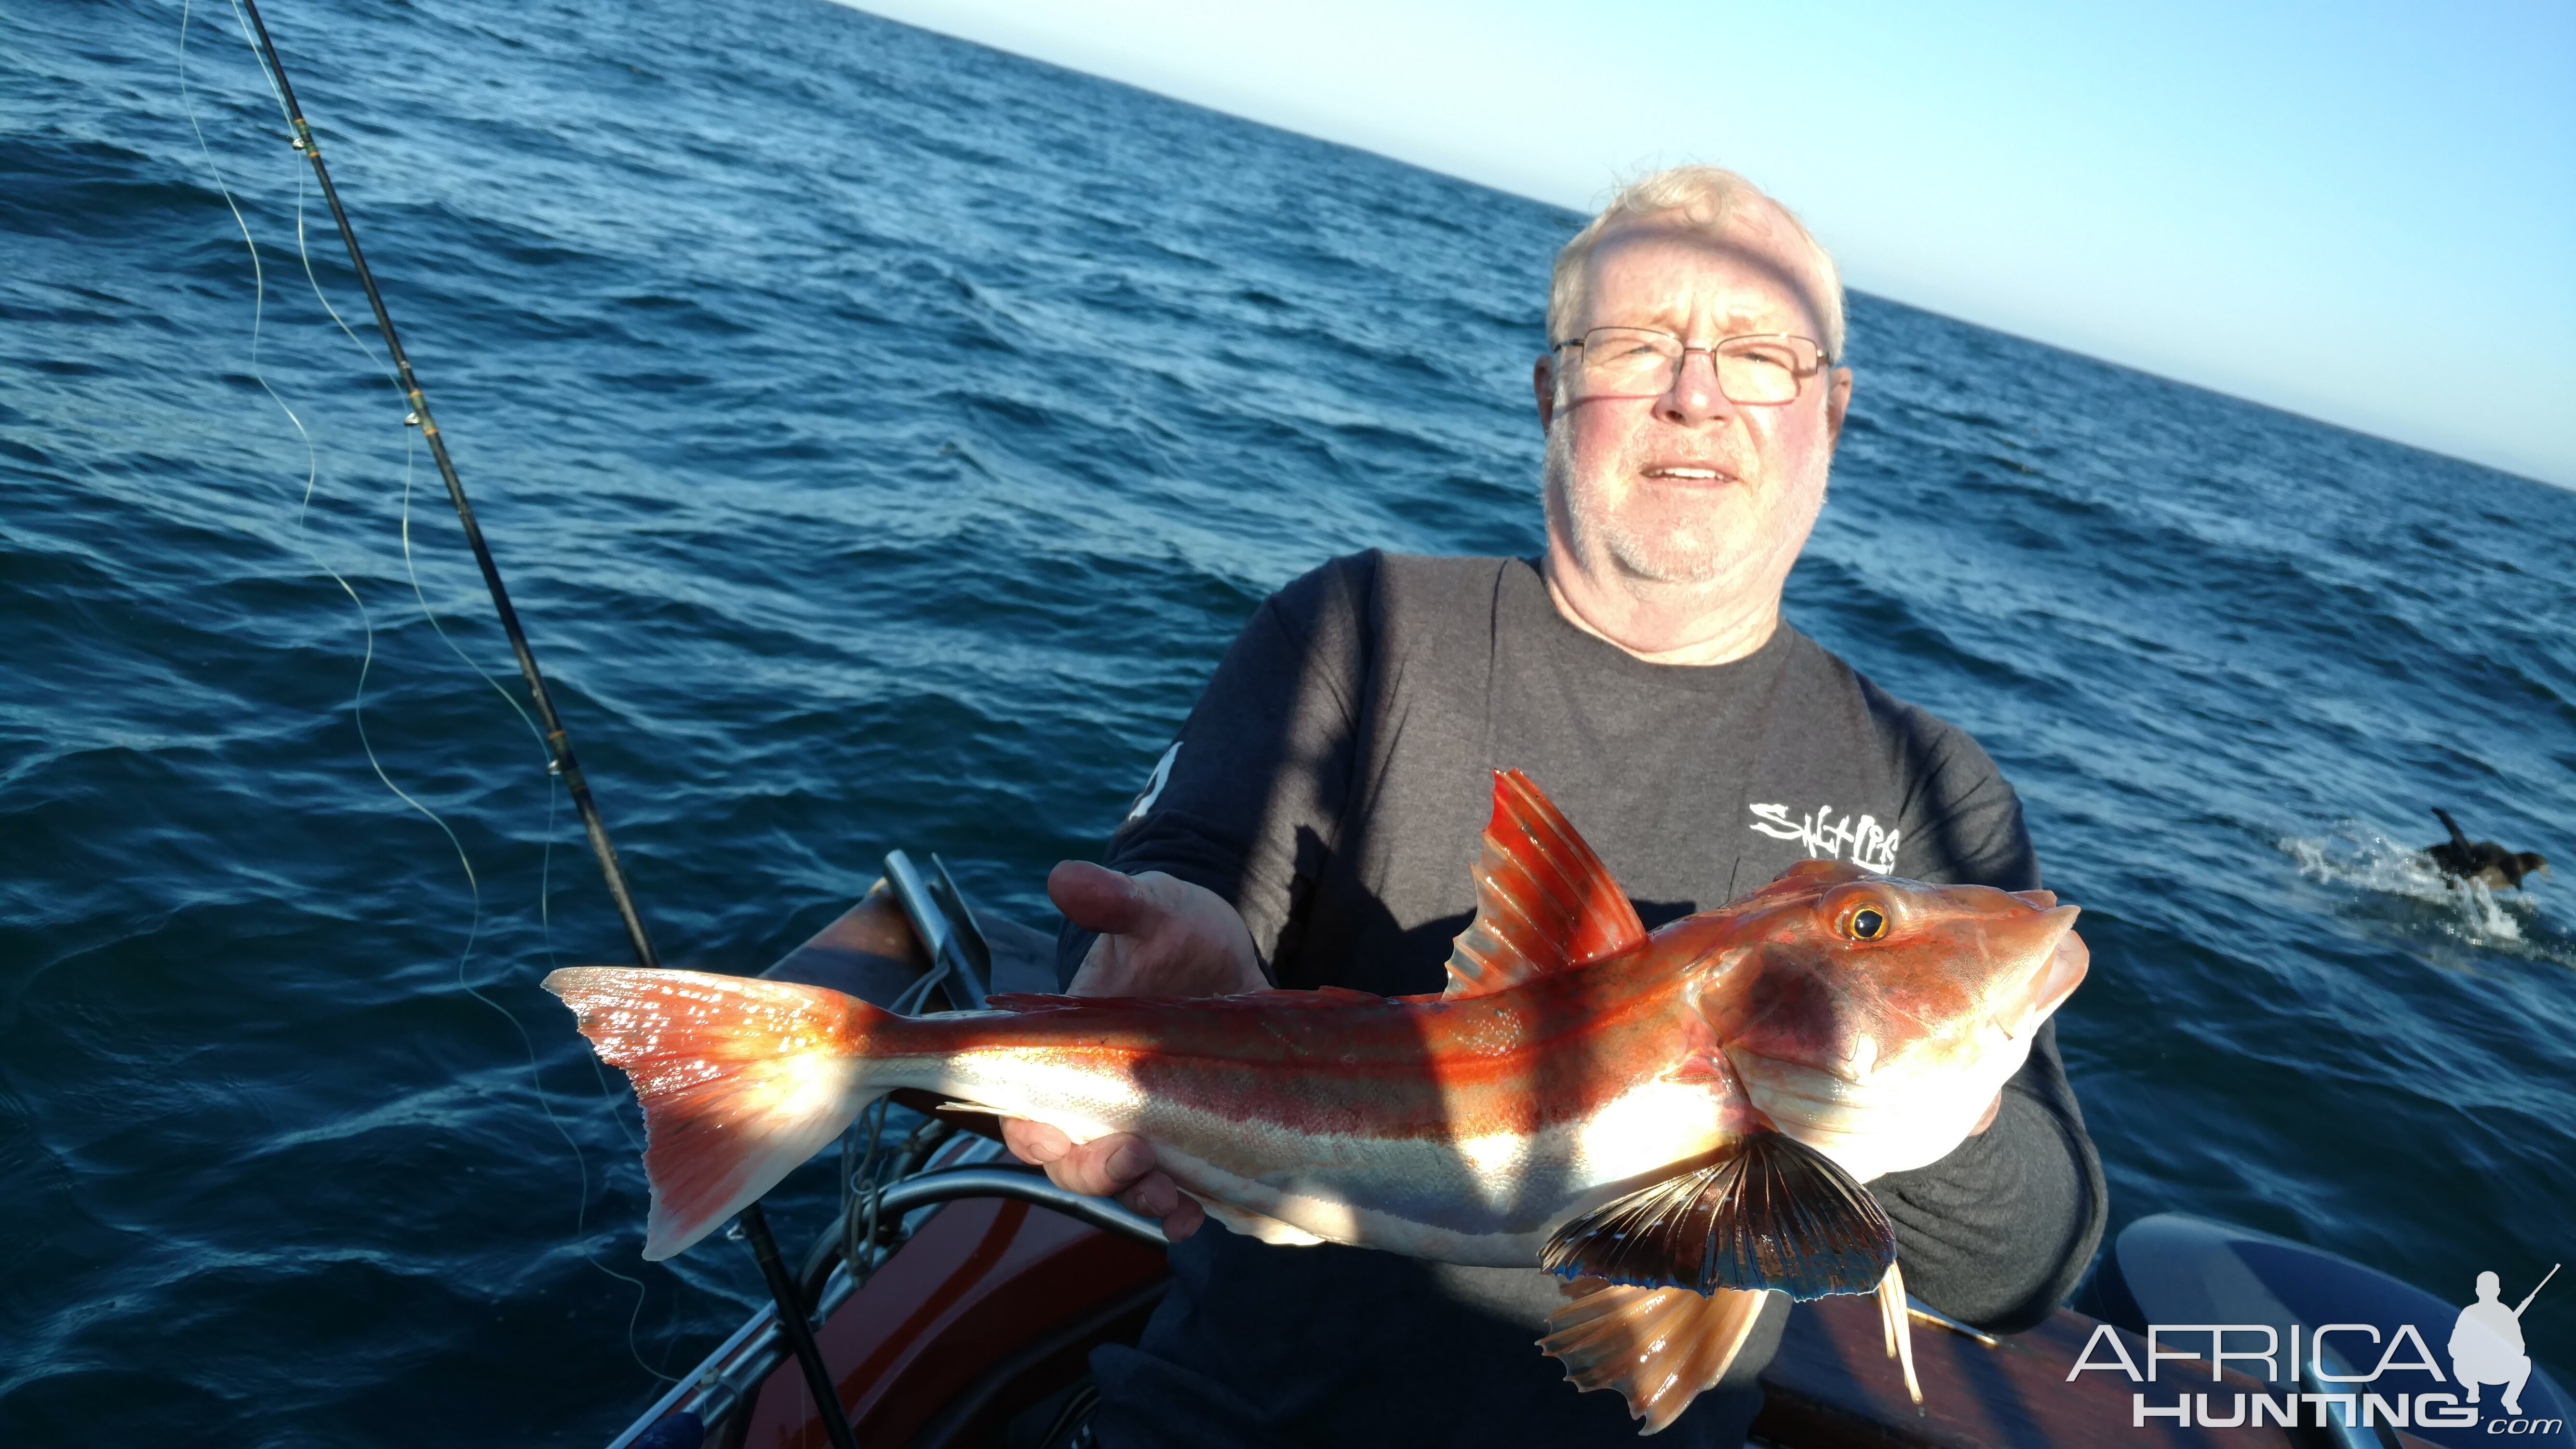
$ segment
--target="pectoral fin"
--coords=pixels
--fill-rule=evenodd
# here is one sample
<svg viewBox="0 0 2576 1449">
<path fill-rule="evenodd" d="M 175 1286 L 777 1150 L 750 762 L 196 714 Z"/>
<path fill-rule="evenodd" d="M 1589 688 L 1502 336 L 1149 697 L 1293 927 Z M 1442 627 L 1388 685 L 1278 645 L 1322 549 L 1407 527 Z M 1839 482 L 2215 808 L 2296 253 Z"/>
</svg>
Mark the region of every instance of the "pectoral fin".
<svg viewBox="0 0 2576 1449">
<path fill-rule="evenodd" d="M 1913 1357 L 1910 1330 L 1910 1314 L 1901 1269 L 1892 1262 L 1875 1292 L 1881 1313 L 1886 1356 L 1900 1361 L 1903 1378 L 1912 1402 L 1919 1407 L 1923 1402 L 1923 1396 Z"/>
<path fill-rule="evenodd" d="M 1566 1366 L 1568 1379 L 1580 1390 L 1615 1389 L 1626 1399 L 1632 1418 L 1642 1420 L 1641 1435 L 1653 1435 L 1671 1424 L 1698 1394 L 1715 1385 L 1732 1365 L 1760 1318 L 1764 1294 L 1721 1289 L 1707 1296 L 1676 1287 L 1603 1286 L 1549 1315 L 1549 1334 L 1537 1346 Z"/>
<path fill-rule="evenodd" d="M 1866 1189 L 1824 1155 L 1775 1131 L 1753 1134 L 1727 1155 L 1580 1215 L 1557 1231 L 1541 1254 L 1541 1266 L 1564 1277 L 1596 1276 L 1611 1283 L 1644 1287 L 1677 1286 L 1705 1294 L 1717 1289 L 1781 1291 L 1801 1300 L 1874 1290 L 1896 1259 L 1892 1225 Z"/>
</svg>

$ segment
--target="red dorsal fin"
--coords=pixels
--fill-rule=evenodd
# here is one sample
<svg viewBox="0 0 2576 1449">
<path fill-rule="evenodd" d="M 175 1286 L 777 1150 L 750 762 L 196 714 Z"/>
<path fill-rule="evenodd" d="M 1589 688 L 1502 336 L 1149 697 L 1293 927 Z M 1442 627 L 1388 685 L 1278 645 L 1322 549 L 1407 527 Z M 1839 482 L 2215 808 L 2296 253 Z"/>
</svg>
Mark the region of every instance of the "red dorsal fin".
<svg viewBox="0 0 2576 1449">
<path fill-rule="evenodd" d="M 1541 973 L 1601 960 L 1642 942 L 1646 936 L 1636 911 L 1595 854 L 1547 797 L 1521 771 L 1494 772 L 1493 807 L 1476 870 L 1477 917 L 1454 942 L 1445 999 L 1501 991 Z"/>
</svg>

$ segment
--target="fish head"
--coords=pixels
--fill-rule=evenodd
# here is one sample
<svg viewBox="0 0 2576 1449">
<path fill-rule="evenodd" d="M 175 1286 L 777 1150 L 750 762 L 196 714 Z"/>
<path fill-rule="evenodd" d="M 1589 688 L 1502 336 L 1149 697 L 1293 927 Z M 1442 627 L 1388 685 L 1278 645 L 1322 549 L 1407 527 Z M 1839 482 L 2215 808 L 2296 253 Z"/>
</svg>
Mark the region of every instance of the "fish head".
<svg viewBox="0 0 2576 1449">
<path fill-rule="evenodd" d="M 2084 979 L 2088 956 L 2071 928 L 2079 912 L 2044 891 L 2014 893 L 1980 886 L 1943 886 L 1873 875 L 1842 867 L 1798 869 L 1749 901 L 1721 979 L 1702 992 L 1702 1009 L 1751 1101 L 1782 1130 L 1825 1151 L 1861 1179 L 1938 1160 L 1978 1125 L 1998 1089 L 2025 1062 L 2034 1033 Z"/>
</svg>

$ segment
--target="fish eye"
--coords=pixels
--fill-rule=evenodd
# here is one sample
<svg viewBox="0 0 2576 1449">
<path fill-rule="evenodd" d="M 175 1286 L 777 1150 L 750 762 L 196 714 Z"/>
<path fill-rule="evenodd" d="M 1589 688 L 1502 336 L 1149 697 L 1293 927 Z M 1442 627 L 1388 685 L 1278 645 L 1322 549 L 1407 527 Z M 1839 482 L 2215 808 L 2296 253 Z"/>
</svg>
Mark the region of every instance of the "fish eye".
<svg viewBox="0 0 2576 1449">
<path fill-rule="evenodd" d="M 1847 920 L 1846 930 L 1855 940 L 1874 941 L 1885 936 L 1888 924 L 1886 916 L 1876 908 L 1864 906 L 1853 913 Z"/>
</svg>

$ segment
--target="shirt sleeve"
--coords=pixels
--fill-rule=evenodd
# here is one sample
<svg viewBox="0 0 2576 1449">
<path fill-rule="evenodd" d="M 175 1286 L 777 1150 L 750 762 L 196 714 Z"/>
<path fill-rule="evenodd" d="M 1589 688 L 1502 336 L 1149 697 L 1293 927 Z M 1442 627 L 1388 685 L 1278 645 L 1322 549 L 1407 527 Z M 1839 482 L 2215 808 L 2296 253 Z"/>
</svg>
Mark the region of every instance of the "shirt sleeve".
<svg viewBox="0 0 2576 1449">
<path fill-rule="evenodd" d="M 1870 1186 L 1896 1227 L 1908 1289 L 1944 1312 L 1983 1327 L 2014 1332 L 2037 1324 L 2071 1293 L 2099 1244 L 2108 1218 L 2104 1174 L 2059 1055 L 2053 1019 L 2036 1036 L 2028 1062 L 2004 1087 L 1995 1122 L 1932 1165 L 1880 1178 Z M 2040 871 L 2017 796 L 1984 750 L 1967 734 L 1909 706 L 1897 706 L 1904 718 L 1898 734 L 1908 788 L 1897 874 L 1917 879 L 2025 890 L 2040 888 Z"/>
<path fill-rule="evenodd" d="M 1919 709 L 1889 699 L 1864 681 L 1874 708 L 1892 713 L 1900 776 L 1908 783 L 1901 811 L 1897 876 L 1945 884 L 1981 884 L 2014 891 L 2039 888 L 2041 874 L 2018 797 L 1983 748 L 1967 733 Z"/>
<path fill-rule="evenodd" d="M 1206 888 L 1232 904 L 1244 919 L 1267 975 L 1289 928 L 1333 846 L 1353 766 L 1355 706 L 1365 674 L 1377 555 L 1365 554 L 1330 562 L 1288 585 L 1261 606 L 1229 649 L 1150 782 L 1113 834 L 1102 863 L 1129 875 L 1159 871 Z M 1066 924 L 1058 934 L 1058 983 L 1068 985 L 1097 935 Z"/>
</svg>

